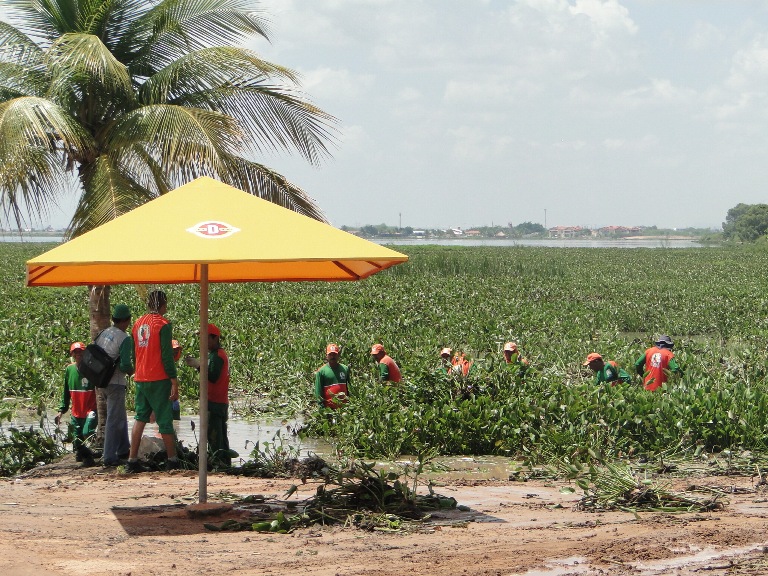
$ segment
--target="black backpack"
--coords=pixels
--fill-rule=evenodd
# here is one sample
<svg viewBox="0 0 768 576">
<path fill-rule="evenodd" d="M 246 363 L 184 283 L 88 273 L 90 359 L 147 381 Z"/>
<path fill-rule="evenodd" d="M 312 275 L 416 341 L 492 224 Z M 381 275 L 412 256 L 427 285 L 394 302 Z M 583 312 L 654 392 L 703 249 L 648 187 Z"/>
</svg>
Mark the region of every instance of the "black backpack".
<svg viewBox="0 0 768 576">
<path fill-rule="evenodd" d="M 102 348 L 94 343 L 90 343 L 85 349 L 78 367 L 81 375 L 84 377 L 97 388 L 103 388 L 107 386 L 118 364 L 119 358 L 114 359 Z"/>
</svg>

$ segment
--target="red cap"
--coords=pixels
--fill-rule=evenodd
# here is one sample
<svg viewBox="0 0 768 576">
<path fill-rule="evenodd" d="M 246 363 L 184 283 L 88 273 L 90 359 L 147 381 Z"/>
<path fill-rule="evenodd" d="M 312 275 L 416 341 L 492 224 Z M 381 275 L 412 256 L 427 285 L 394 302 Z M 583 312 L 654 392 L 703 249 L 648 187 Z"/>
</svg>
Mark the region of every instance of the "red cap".
<svg viewBox="0 0 768 576">
<path fill-rule="evenodd" d="M 210 336 L 212 334 L 220 337 L 221 334 L 219 328 L 214 324 L 209 322 L 208 327 L 208 332 Z"/>
<path fill-rule="evenodd" d="M 331 343 L 327 345 L 326 350 L 326 354 L 334 353 L 339 354 L 340 354 L 340 349 L 339 345 L 334 343 Z"/>
<path fill-rule="evenodd" d="M 385 350 L 382 344 L 374 344 L 371 349 L 370 354 L 374 355 L 376 354 L 385 352 Z"/>
<path fill-rule="evenodd" d="M 602 356 L 600 354 L 596 353 L 590 353 L 583 364 L 585 367 L 594 361 L 598 360 L 602 360 Z"/>
<path fill-rule="evenodd" d="M 74 352 L 76 350 L 81 350 L 81 351 L 85 350 L 86 346 L 83 342 L 75 342 L 71 344 L 70 349 L 70 353 Z"/>
</svg>

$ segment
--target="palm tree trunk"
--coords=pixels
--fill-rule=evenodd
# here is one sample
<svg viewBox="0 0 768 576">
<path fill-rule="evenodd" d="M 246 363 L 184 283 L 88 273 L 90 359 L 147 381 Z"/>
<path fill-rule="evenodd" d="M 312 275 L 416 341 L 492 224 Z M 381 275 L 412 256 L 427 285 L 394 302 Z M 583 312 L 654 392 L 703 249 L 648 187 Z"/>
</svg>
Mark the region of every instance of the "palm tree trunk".
<svg viewBox="0 0 768 576">
<path fill-rule="evenodd" d="M 110 326 L 110 286 L 89 286 L 89 312 L 91 340 L 95 340 L 96 336 L 104 329 Z M 94 442 L 94 447 L 98 449 L 104 446 L 104 438 L 107 410 L 106 388 L 96 388 L 97 410 L 97 427 Z"/>
<path fill-rule="evenodd" d="M 90 329 L 91 339 L 94 340 L 100 331 L 110 326 L 110 286 L 88 286 L 89 292 L 89 307 Z"/>
</svg>

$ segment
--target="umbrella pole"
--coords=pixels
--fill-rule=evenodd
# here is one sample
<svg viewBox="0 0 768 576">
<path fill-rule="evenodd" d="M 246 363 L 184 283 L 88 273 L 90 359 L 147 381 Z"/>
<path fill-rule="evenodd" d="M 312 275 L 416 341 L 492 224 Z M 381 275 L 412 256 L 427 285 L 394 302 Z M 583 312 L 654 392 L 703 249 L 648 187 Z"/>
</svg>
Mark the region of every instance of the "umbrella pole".
<svg viewBox="0 0 768 576">
<path fill-rule="evenodd" d="M 199 465 L 199 503 L 207 503 L 207 459 L 208 437 L 208 376 L 207 372 L 208 360 L 208 314 L 209 298 L 208 265 L 202 263 L 200 273 L 200 327 L 199 331 L 200 363 L 200 383 L 199 402 L 200 436 L 198 449 Z"/>
</svg>

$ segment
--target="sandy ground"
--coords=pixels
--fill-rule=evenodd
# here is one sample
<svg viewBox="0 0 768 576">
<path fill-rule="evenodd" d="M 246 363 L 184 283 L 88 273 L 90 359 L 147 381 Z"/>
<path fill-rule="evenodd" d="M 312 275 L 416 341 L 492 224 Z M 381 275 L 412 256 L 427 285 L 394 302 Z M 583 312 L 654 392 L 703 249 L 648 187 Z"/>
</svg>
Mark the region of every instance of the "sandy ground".
<svg viewBox="0 0 768 576">
<path fill-rule="evenodd" d="M 677 488 L 683 490 L 692 482 L 729 491 L 726 510 L 703 514 L 641 513 L 639 519 L 625 512 L 593 513 L 575 511 L 574 506 L 580 495 L 559 492 L 566 482 L 474 479 L 472 472 L 445 474 L 437 491 L 469 507 L 470 511 L 441 511 L 425 533 L 392 534 L 339 527 L 315 527 L 284 535 L 249 532 L 211 532 L 202 523 L 244 518 L 245 512 L 235 508 L 207 520 L 191 517 L 188 505 L 196 502 L 198 480 L 195 472 L 150 473 L 128 476 L 111 469 L 79 469 L 70 459 L 15 479 L 0 480 L 0 576 L 65 575 L 71 576 L 201 574 L 346 576 L 376 573 L 381 576 L 442 574 L 510 576 L 633 575 L 768 575 L 768 495 L 748 477 L 717 477 L 675 480 Z M 296 480 L 252 479 L 212 473 L 208 483 L 208 498 L 213 504 L 228 495 L 257 495 L 280 498 Z M 318 485 L 310 483 L 299 487 L 299 498 L 312 496 Z"/>
</svg>

